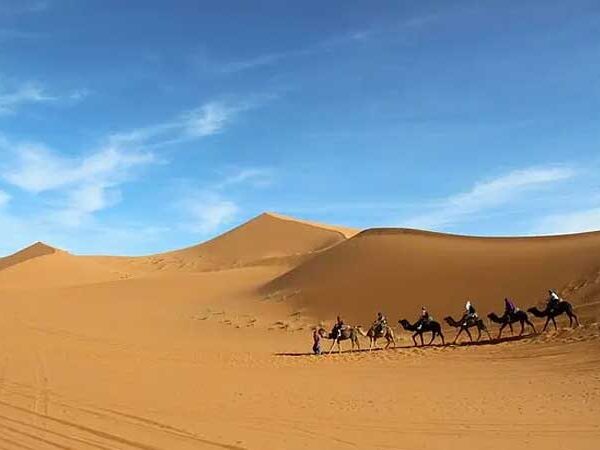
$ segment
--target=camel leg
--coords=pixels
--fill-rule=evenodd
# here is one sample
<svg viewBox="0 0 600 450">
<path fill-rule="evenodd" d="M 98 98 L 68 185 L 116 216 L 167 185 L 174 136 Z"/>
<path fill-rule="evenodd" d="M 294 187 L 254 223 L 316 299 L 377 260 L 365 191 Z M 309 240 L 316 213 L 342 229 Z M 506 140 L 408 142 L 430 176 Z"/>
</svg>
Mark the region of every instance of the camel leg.
<svg viewBox="0 0 600 450">
<path fill-rule="evenodd" d="M 513 327 L 511 322 L 508 322 L 509 327 L 511 332 L 511 336 L 514 336 L 514 332 Z"/>
<path fill-rule="evenodd" d="M 386 339 L 387 343 L 385 349 L 388 349 L 393 342 L 394 345 L 394 349 L 395 347 L 395 342 L 393 334 L 392 335 L 391 333 L 386 335 Z"/>
<path fill-rule="evenodd" d="M 542 330 L 542 333 L 545 332 L 546 329 L 550 321 L 550 316 L 548 316 L 544 326 Z"/>
<path fill-rule="evenodd" d="M 342 354 L 340 353 L 342 352 L 341 345 L 341 341 L 339 340 L 337 341 L 338 345 L 338 353 Z"/>
<path fill-rule="evenodd" d="M 569 315 L 570 325 L 568 326 L 572 327 L 572 324 L 574 318 L 575 320 L 577 328 L 578 326 L 579 328 L 580 324 L 577 316 L 571 311 L 567 311 L 568 317 Z"/>
<path fill-rule="evenodd" d="M 454 345 L 456 343 L 458 338 L 461 334 L 463 331 L 463 327 L 461 326 L 453 342 Z"/>
<path fill-rule="evenodd" d="M 445 346 L 445 338 L 442 332 L 440 330 L 439 334 L 442 340 L 442 345 Z"/>
<path fill-rule="evenodd" d="M 423 333 L 421 332 L 419 336 L 420 336 L 421 344 L 421 346 L 425 346 L 424 345 Z"/>
<path fill-rule="evenodd" d="M 328 354 L 331 354 L 335 345 L 337 341 L 337 339 L 335 339 L 332 343 L 332 344 L 328 352 Z"/>
<path fill-rule="evenodd" d="M 554 317 L 551 318 L 551 319 L 555 328 L 555 331 L 557 331 L 557 325 Z"/>
<path fill-rule="evenodd" d="M 429 340 L 428 346 L 430 346 L 433 342 L 436 336 L 436 332 L 432 332 L 432 336 L 430 342 Z"/>
<path fill-rule="evenodd" d="M 524 332 L 524 321 L 520 321 L 521 329 L 520 334 L 519 332 L 519 336 L 522 336 Z"/>
<path fill-rule="evenodd" d="M 502 324 L 499 330 L 498 338 L 496 339 L 500 339 L 502 334 L 503 329 L 506 327 L 506 323 Z"/>
<path fill-rule="evenodd" d="M 415 337 L 416 337 L 418 333 L 416 333 L 412 335 L 412 338 L 415 346 L 417 346 L 418 345 L 416 340 Z"/>
<path fill-rule="evenodd" d="M 531 321 L 527 320 L 526 319 L 526 323 L 533 329 L 534 334 L 537 334 L 537 332 L 535 328 L 535 327 Z"/>
<path fill-rule="evenodd" d="M 473 342 L 473 338 L 471 333 L 470 332 L 468 328 L 465 328 L 465 330 L 469 338 L 471 343 Z"/>
<path fill-rule="evenodd" d="M 477 328 L 478 332 L 478 336 L 476 341 L 479 342 L 481 338 L 481 330 L 478 326 Z"/>
</svg>

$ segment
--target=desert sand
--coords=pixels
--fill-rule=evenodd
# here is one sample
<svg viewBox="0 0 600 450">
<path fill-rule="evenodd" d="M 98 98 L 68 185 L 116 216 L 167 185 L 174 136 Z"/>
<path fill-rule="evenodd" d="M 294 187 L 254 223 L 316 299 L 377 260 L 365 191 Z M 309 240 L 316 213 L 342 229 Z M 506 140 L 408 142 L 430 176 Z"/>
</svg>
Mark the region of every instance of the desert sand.
<svg viewBox="0 0 600 450">
<path fill-rule="evenodd" d="M 597 449 L 600 445 L 600 233 L 533 238 L 478 238 L 396 229 L 355 230 L 306 222 L 273 214 L 265 214 L 209 242 L 181 250 L 146 257 L 78 256 L 40 242 L 0 261 L 0 449 L 96 449 L 465 449 Z M 572 330 L 561 316 L 558 331 L 515 337 L 473 345 L 413 347 L 410 334 L 395 327 L 398 339 L 397 349 L 311 356 L 311 328 L 322 322 L 329 327 L 338 312 L 351 324 L 370 325 L 377 311 L 384 311 L 394 325 L 402 316 L 414 321 L 422 304 L 439 320 L 446 315 L 460 316 L 465 300 L 471 299 L 483 317 L 490 311 L 502 312 L 502 298 L 512 296 L 522 308 L 542 304 L 548 288 L 554 288 L 573 304 L 583 326 Z M 448 341 L 456 331 L 444 327 Z M 495 338 L 499 326 L 489 325 Z M 533 319 L 539 330 L 544 320 Z"/>
</svg>

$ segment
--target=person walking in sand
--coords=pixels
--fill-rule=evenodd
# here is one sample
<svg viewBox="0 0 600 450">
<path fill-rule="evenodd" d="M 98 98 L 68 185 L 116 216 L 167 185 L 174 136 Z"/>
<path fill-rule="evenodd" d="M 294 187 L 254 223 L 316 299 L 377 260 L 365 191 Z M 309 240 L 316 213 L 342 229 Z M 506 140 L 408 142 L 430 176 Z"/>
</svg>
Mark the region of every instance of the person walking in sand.
<svg viewBox="0 0 600 450">
<path fill-rule="evenodd" d="M 313 345 L 312 349 L 314 354 L 317 355 L 321 355 L 321 341 L 322 337 L 319 328 L 315 328 L 313 331 Z"/>
</svg>

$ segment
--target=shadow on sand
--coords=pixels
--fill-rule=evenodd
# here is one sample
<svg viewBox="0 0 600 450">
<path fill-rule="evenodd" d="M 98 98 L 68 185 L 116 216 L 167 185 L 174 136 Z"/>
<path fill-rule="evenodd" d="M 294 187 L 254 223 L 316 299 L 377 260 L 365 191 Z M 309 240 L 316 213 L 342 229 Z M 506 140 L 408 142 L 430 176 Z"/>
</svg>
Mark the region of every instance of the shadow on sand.
<svg viewBox="0 0 600 450">
<path fill-rule="evenodd" d="M 422 346 L 406 345 L 388 349 L 380 348 L 374 348 L 372 352 L 388 351 L 414 349 L 443 348 L 461 347 L 480 346 L 490 346 L 510 342 L 514 342 L 534 338 L 536 334 L 531 333 L 520 336 L 501 337 L 500 339 L 484 340 L 477 342 L 460 342 L 456 344 L 448 343 L 444 345 L 440 344 L 435 344 Z M 316 356 L 311 352 L 295 352 L 283 352 L 279 353 L 275 353 L 275 356 L 298 357 L 307 356 Z M 368 353 L 370 349 L 363 349 L 345 350 L 341 352 L 345 354 L 352 353 Z M 327 356 L 326 352 L 319 356 Z M 334 350 L 332 355 L 339 353 Z"/>
</svg>

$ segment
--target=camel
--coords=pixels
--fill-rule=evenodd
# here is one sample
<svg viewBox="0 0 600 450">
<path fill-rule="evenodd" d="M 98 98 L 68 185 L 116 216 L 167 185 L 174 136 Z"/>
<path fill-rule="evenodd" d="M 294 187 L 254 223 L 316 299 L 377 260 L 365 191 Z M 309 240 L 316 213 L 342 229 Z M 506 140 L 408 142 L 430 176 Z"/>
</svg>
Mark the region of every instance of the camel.
<svg viewBox="0 0 600 450">
<path fill-rule="evenodd" d="M 580 324 L 577 316 L 573 311 L 572 305 L 568 302 L 563 300 L 561 301 L 552 309 L 547 306 L 545 310 L 541 311 L 536 307 L 529 308 L 528 312 L 532 313 L 535 317 L 541 318 L 545 317 L 547 318 L 544 326 L 542 331 L 543 333 L 546 329 L 551 319 L 556 331 L 557 327 L 555 317 L 566 313 L 570 321 L 569 326 L 572 326 L 574 318 L 577 326 L 581 325 Z"/>
<path fill-rule="evenodd" d="M 387 342 L 385 349 L 389 348 L 392 343 L 395 349 L 396 345 L 395 338 L 392 328 L 386 325 L 382 330 L 377 333 L 375 331 L 375 325 L 374 325 L 366 332 L 359 326 L 356 327 L 357 331 L 363 336 L 369 338 L 370 342 L 369 350 L 370 352 L 376 343 L 377 339 L 381 338 L 385 338 Z"/>
<path fill-rule="evenodd" d="M 479 342 L 481 338 L 481 331 L 485 331 L 487 334 L 490 340 L 492 340 L 492 338 L 484 323 L 482 319 L 478 318 L 475 320 L 469 320 L 465 326 L 463 320 L 457 322 L 450 316 L 443 318 L 450 326 L 455 328 L 459 328 L 459 331 L 454 340 L 452 344 L 455 344 L 458 338 L 463 331 L 465 331 L 469 337 L 471 342 L 474 342 L 471 333 L 469 332 L 469 328 L 476 326 L 478 330 L 477 342 Z"/>
<path fill-rule="evenodd" d="M 412 336 L 413 341 L 416 347 L 417 345 L 416 336 L 419 336 L 421 341 L 421 345 L 424 346 L 423 333 L 426 332 L 431 332 L 432 336 L 430 342 L 426 345 L 431 345 L 438 334 L 440 336 L 442 341 L 442 345 L 445 345 L 445 339 L 443 334 L 441 330 L 441 326 L 439 322 L 431 320 L 427 322 L 423 323 L 422 327 L 418 330 L 418 322 L 412 325 L 407 319 L 403 319 L 398 322 L 405 330 L 415 332 Z"/>
<path fill-rule="evenodd" d="M 339 337 L 327 332 L 324 328 L 319 328 L 318 332 L 321 337 L 325 339 L 329 339 L 333 340 L 332 344 L 329 350 L 328 354 L 331 354 L 336 343 L 337 343 L 338 347 L 338 352 L 341 353 L 341 341 L 350 340 L 352 344 L 352 350 L 354 350 L 355 345 L 360 351 L 360 345 L 358 337 L 358 332 L 357 328 L 353 327 L 346 327 L 341 330 L 341 333 Z"/>
<path fill-rule="evenodd" d="M 498 339 L 500 339 L 502 334 L 503 329 L 508 325 L 512 335 L 513 333 L 513 329 L 512 324 L 518 322 L 519 322 L 521 326 L 521 330 L 518 336 L 522 336 L 524 332 L 524 325 L 525 323 L 532 328 L 534 333 L 537 333 L 535 328 L 533 324 L 529 319 L 527 312 L 521 310 L 517 310 L 511 315 L 505 313 L 501 316 L 499 316 L 493 312 L 488 314 L 488 318 L 495 323 L 501 324 L 499 331 Z"/>
</svg>

